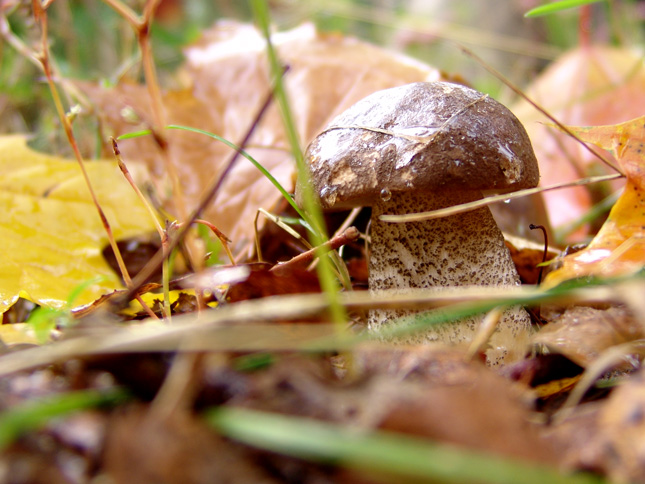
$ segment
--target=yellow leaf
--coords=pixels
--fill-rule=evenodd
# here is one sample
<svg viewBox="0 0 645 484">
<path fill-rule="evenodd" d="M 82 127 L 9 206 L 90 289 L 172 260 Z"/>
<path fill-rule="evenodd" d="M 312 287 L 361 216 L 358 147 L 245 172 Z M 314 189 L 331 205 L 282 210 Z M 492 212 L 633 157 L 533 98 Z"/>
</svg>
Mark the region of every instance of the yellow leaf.
<svg viewBox="0 0 645 484">
<path fill-rule="evenodd" d="M 562 394 L 571 390 L 581 379 L 580 375 L 577 376 L 564 378 L 539 385 L 534 390 L 537 397 L 544 399 L 557 394 Z"/>
<path fill-rule="evenodd" d="M 579 127 L 568 128 L 583 140 L 594 144 L 613 153 L 627 179 L 624 191 L 612 209 L 607 220 L 590 244 L 584 249 L 563 258 L 563 265 L 548 275 L 544 283 L 545 287 L 552 287 L 568 279 L 592 275 L 599 276 L 618 276 L 632 274 L 641 269 L 645 263 L 645 116 L 613 126 Z"/>
<path fill-rule="evenodd" d="M 14 324 L 0 324 L 0 341 L 5 345 L 34 344 L 39 344 L 38 340 L 35 335 L 32 328 L 31 329 L 27 323 L 18 323 Z"/>
<path fill-rule="evenodd" d="M 593 144 L 613 153 L 617 160 L 622 171 L 630 181 L 645 191 L 645 116 L 640 117 L 617 125 L 585 127 L 570 127 L 569 129 L 582 140 Z"/>
<path fill-rule="evenodd" d="M 49 307 L 64 307 L 74 287 L 102 275 L 102 282 L 91 285 L 81 293 L 75 303 L 81 305 L 91 302 L 103 294 L 122 286 L 120 280 L 103 259 L 100 251 L 107 243 L 106 235 L 76 162 L 36 152 L 27 147 L 25 138 L 21 136 L 0 137 L 0 268 L 0 313 L 6 311 L 20 296 Z M 118 170 L 115 162 L 93 161 L 87 163 L 88 174 L 116 238 L 125 238 L 153 230 L 153 226 L 148 214 Z"/>
<path fill-rule="evenodd" d="M 155 304 L 162 304 L 164 300 L 163 294 L 147 292 L 140 295 L 141 300 L 150 308 L 154 309 Z M 133 299 L 130 303 L 128 308 L 122 309 L 121 314 L 132 317 L 134 317 L 139 313 L 144 312 L 143 308 L 138 300 Z M 186 296 L 195 296 L 195 289 L 182 289 L 180 290 L 173 290 L 169 291 L 169 295 L 170 305 L 175 304 L 182 294 Z M 207 303 L 209 307 L 217 307 L 217 301 Z"/>
</svg>

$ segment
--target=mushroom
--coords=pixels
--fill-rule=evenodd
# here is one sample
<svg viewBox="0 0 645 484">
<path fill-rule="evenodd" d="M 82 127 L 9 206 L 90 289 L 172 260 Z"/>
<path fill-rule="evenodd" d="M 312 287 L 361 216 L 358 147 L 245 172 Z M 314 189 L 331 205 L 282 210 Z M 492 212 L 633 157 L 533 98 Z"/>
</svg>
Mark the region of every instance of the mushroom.
<svg viewBox="0 0 645 484">
<path fill-rule="evenodd" d="M 306 157 L 313 190 L 324 209 L 343 209 L 359 206 L 371 206 L 371 251 L 369 259 L 369 289 L 374 294 L 390 291 L 402 293 L 414 288 L 476 285 L 485 286 L 514 286 L 520 284 L 517 272 L 501 233 L 487 207 L 439 219 L 407 223 L 390 223 L 379 220 L 382 214 L 403 214 L 435 210 L 481 199 L 484 191 L 507 192 L 536 186 L 539 179 L 538 165 L 527 134 L 520 122 L 506 107 L 482 93 L 461 85 L 443 82 L 419 82 L 377 92 L 363 99 L 338 116 L 308 147 Z M 528 338 L 530 331 L 530 318 L 523 308 L 510 308 L 504 312 L 487 353 L 489 363 L 498 364 L 523 355 L 510 353 L 525 350 L 513 342 Z M 460 342 L 471 341 L 481 321 L 481 316 L 409 336 L 406 343 L 421 343 L 431 341 Z M 406 310 L 370 310 L 368 317 L 368 329 L 373 331 L 417 312 Z"/>
</svg>

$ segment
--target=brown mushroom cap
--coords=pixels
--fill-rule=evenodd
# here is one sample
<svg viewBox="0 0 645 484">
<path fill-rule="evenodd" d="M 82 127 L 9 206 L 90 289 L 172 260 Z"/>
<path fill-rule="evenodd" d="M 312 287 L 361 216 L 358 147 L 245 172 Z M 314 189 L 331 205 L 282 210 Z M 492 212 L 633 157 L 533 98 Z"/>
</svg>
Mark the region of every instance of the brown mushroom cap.
<svg viewBox="0 0 645 484">
<path fill-rule="evenodd" d="M 365 98 L 334 119 L 328 127 L 309 145 L 306 155 L 314 191 L 325 209 L 370 205 L 384 191 L 462 189 L 512 191 L 536 186 L 539 179 L 538 165 L 527 134 L 520 122 L 506 107 L 484 94 L 461 85 L 443 82 L 419 82 L 377 92 Z"/>
</svg>

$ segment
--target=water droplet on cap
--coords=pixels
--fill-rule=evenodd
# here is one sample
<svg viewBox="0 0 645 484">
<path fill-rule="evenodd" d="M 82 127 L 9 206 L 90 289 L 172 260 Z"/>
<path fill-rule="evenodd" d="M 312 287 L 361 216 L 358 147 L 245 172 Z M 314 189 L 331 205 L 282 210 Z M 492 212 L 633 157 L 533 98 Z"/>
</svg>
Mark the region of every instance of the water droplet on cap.
<svg viewBox="0 0 645 484">
<path fill-rule="evenodd" d="M 335 203 L 338 195 L 336 187 L 324 187 L 320 193 L 320 197 L 327 206 L 333 206 Z"/>
<path fill-rule="evenodd" d="M 392 195 L 391 191 L 389 189 L 385 188 L 383 189 L 382 189 L 380 193 L 380 197 L 383 202 L 387 202 L 391 199 Z"/>
</svg>

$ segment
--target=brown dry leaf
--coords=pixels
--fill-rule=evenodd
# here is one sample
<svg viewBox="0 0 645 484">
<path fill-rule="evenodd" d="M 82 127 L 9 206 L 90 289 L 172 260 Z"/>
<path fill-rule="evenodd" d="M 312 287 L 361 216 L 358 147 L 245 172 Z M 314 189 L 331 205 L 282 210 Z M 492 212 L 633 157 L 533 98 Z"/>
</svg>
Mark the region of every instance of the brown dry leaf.
<svg viewBox="0 0 645 484">
<path fill-rule="evenodd" d="M 558 320 L 543 327 L 533 338 L 533 344 L 543 344 L 553 351 L 560 353 L 584 368 L 588 367 L 605 350 L 613 346 L 638 339 L 643 337 L 643 328 L 624 307 L 611 307 L 607 309 L 598 309 L 581 306 L 576 306 L 566 310 Z"/>
<path fill-rule="evenodd" d="M 607 472 L 613 482 L 645 482 L 645 379 L 642 373 L 616 388 L 607 403 L 601 411 L 599 419 L 599 429 L 601 433 L 601 440 L 604 455 L 607 456 Z"/>
<path fill-rule="evenodd" d="M 439 80 L 441 76 L 437 70 L 417 61 L 350 38 L 319 34 L 312 25 L 306 24 L 290 31 L 275 34 L 273 39 L 281 61 L 290 68 L 284 79 L 303 149 L 333 116 L 374 91 L 416 81 Z M 270 90 L 264 38 L 253 26 L 231 22 L 221 22 L 204 33 L 200 42 L 185 50 L 186 63 L 182 72 L 185 89 L 167 92 L 163 99 L 168 123 L 190 126 L 213 132 L 235 143 L 241 140 Z M 230 175 L 216 201 L 206 212 L 205 216 L 232 239 L 238 252 L 253 240 L 253 220 L 259 207 L 271 209 L 281 195 L 247 160 L 240 160 Z M 221 173 L 232 152 L 221 143 L 199 134 L 171 130 L 163 133 L 168 138 L 170 155 L 177 168 L 189 208 L 194 207 L 206 186 Z M 112 134 L 121 134 L 149 127 L 152 120 L 147 92 L 143 86 L 122 83 L 111 89 L 103 89 L 96 85 L 83 84 L 82 88 L 91 98 Z M 257 128 L 247 151 L 267 169 L 288 190 L 293 188 L 294 166 L 278 109 L 274 104 Z M 162 187 L 168 186 L 162 182 L 167 173 L 157 148 L 150 137 L 121 141 L 120 147 L 126 161 L 143 161 L 151 167 Z M 128 122 L 124 113 L 136 112 L 141 122 Z"/>
<path fill-rule="evenodd" d="M 278 295 L 293 294 L 316 293 L 320 292 L 320 284 L 316 274 L 299 268 L 292 268 L 282 273 L 271 271 L 264 267 L 254 268 L 254 266 L 245 280 L 234 283 L 230 286 L 227 292 L 227 300 L 230 302 L 237 302 L 250 299 L 254 299 Z"/>
<path fill-rule="evenodd" d="M 563 467 L 573 470 L 579 470 L 603 472 L 606 467 L 608 457 L 600 444 L 599 416 L 602 409 L 603 403 L 593 402 L 578 407 L 564 421 L 557 421 L 552 425 L 544 429 L 543 434 L 544 438 L 551 442 L 558 450 Z"/>
<path fill-rule="evenodd" d="M 171 484 L 209 484 L 215 482 L 240 483 L 270 483 L 277 482 L 264 471 L 256 467 L 250 458 L 237 448 L 226 442 L 205 426 L 203 422 L 189 415 L 173 414 L 163 419 L 142 407 L 129 407 L 120 412 L 115 413 L 109 426 L 105 444 L 103 468 L 112 483 L 119 484 L 131 483 L 146 484 L 162 483 Z"/>
<path fill-rule="evenodd" d="M 540 269 L 539 264 L 543 263 L 545 249 L 544 243 L 540 244 L 518 237 L 504 233 L 505 243 L 511 254 L 511 256 L 518 272 L 520 279 L 523 284 L 537 284 L 539 279 Z M 552 248 L 547 246 L 546 256 L 548 261 L 559 254 Z"/>
<path fill-rule="evenodd" d="M 551 438 L 561 449 L 562 456 L 569 467 L 597 471 L 607 476 L 610 482 L 645 482 L 645 379 L 642 371 L 633 377 L 616 387 L 606 401 L 582 405 L 576 408 L 573 413 L 564 420 L 556 423 L 548 432 Z"/>
<path fill-rule="evenodd" d="M 526 91 L 527 95 L 542 106 L 565 125 L 583 126 L 612 124 L 641 116 L 645 110 L 645 69 L 642 54 L 628 49 L 603 46 L 580 47 L 567 53 L 547 69 Z M 533 144 L 539 162 L 542 186 L 574 180 L 586 176 L 613 173 L 610 169 L 577 142 L 565 134 L 556 131 L 541 123 L 547 120 L 524 100 L 510 107 L 525 126 Z M 585 214 L 591 206 L 610 193 L 601 193 L 598 186 L 591 186 L 551 191 L 543 194 L 552 224 L 556 228 L 565 227 Z M 570 242 L 580 240 L 585 233 L 578 232 L 575 237 L 569 237 Z M 614 189 L 622 184 L 617 182 Z"/>
<path fill-rule="evenodd" d="M 264 372 L 252 376 L 252 383 L 237 386 L 246 389 L 245 399 L 233 401 L 246 407 L 325 420 L 363 429 L 381 428 L 507 456 L 553 464 L 557 460 L 550 445 L 539 438 L 537 426 L 530 422 L 531 412 L 522 387 L 514 385 L 479 362 L 465 362 L 463 351 L 438 345 L 389 347 L 373 345 L 362 346 L 349 363 L 353 366 L 346 380 L 339 382 L 332 380 L 310 360 L 302 358 L 283 361 Z"/>
<path fill-rule="evenodd" d="M 457 386 L 443 385 L 427 388 L 425 392 L 413 398 L 403 398 L 397 402 L 382 423 L 381 428 L 423 437 L 482 451 L 511 457 L 526 461 L 531 460 L 546 466 L 556 464 L 557 460 L 554 451 L 540 439 L 537 426 L 530 422 L 530 410 L 513 393 L 510 383 L 488 370 L 473 374 L 473 380 L 469 384 Z"/>
<path fill-rule="evenodd" d="M 405 393 L 396 391 L 396 396 L 387 402 L 388 409 L 379 425 L 380 428 L 426 437 L 435 440 L 525 460 L 538 461 L 546 465 L 555 463 L 557 459 L 550 445 L 543 441 L 538 434 L 538 427 L 531 422 L 531 413 L 528 396 L 523 389 L 492 371 L 483 364 L 464 361 L 464 353 L 453 348 L 431 347 L 423 346 L 363 351 L 357 355 L 365 366 L 378 376 L 415 385 Z"/>
</svg>

